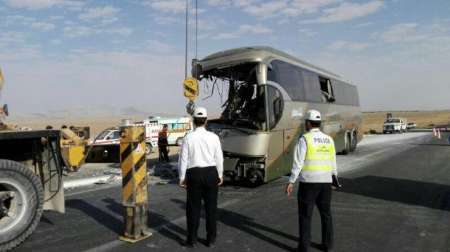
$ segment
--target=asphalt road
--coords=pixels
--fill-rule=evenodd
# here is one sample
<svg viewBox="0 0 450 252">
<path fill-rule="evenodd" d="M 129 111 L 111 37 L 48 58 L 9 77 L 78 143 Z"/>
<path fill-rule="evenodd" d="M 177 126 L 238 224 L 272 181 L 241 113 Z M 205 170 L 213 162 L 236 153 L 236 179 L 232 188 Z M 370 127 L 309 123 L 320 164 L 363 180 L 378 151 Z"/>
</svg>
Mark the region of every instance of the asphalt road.
<svg viewBox="0 0 450 252">
<path fill-rule="evenodd" d="M 450 146 L 446 141 L 433 139 L 430 133 L 415 133 L 392 136 L 376 136 L 366 138 L 356 152 L 348 156 L 338 156 L 338 162 L 343 188 L 334 192 L 332 202 L 335 231 L 335 251 L 450 251 Z M 134 244 L 129 244 L 116 240 L 123 230 L 120 199 L 121 189 L 115 185 L 101 186 L 70 192 L 66 200 L 67 211 L 65 215 L 49 212 L 45 213 L 40 224 L 35 232 L 17 251 L 123 251 L 184 251 L 188 250 L 178 244 L 185 238 L 186 232 L 184 215 L 185 199 L 185 192 L 174 184 L 154 185 L 150 187 L 150 207 L 149 226 L 155 230 L 152 237 Z M 282 191 L 288 178 L 283 178 L 254 189 L 231 186 L 221 188 L 218 217 L 218 242 L 213 250 L 201 245 L 194 251 L 293 251 L 296 247 L 298 234 L 296 197 L 287 198 Z M 320 220 L 318 212 L 314 212 L 312 242 L 320 243 Z M 205 237 L 204 223 L 202 219 L 199 237 Z M 311 251 L 319 251 L 313 247 Z"/>
</svg>

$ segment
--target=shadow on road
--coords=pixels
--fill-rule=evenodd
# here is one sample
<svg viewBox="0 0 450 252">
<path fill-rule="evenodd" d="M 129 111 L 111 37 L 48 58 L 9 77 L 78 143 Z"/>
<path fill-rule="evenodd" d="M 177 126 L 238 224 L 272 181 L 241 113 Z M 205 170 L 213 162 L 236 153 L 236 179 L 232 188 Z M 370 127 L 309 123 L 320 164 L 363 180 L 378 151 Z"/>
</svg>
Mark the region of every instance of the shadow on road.
<svg viewBox="0 0 450 252">
<path fill-rule="evenodd" d="M 341 178 L 343 187 L 337 191 L 349 193 L 385 200 L 398 202 L 413 205 L 417 205 L 442 210 L 450 211 L 450 185 L 445 185 L 402 179 L 373 176 L 364 176 L 357 178 L 349 179 L 345 178 Z"/>
<path fill-rule="evenodd" d="M 123 208 L 122 204 L 111 198 L 107 198 L 102 201 L 107 203 L 106 207 L 109 211 L 103 210 L 83 200 L 77 199 L 66 201 L 66 207 L 76 209 L 84 213 L 92 218 L 100 225 L 104 226 L 118 235 L 123 234 L 124 228 L 124 223 L 122 217 L 117 217 L 123 215 Z M 148 226 L 151 228 L 158 227 L 164 225 L 166 225 L 157 231 L 162 235 L 177 242 L 181 242 L 186 235 L 186 231 L 178 226 L 172 223 L 165 217 L 159 214 L 150 211 L 148 218 Z M 183 234 L 182 238 L 176 233 Z M 108 211 L 115 213 L 114 215 Z"/>
<path fill-rule="evenodd" d="M 76 209 L 84 213 L 89 216 L 93 219 L 100 225 L 104 226 L 110 230 L 118 234 L 122 234 L 123 228 L 123 224 L 122 220 L 111 214 L 91 204 L 86 201 L 78 199 L 72 199 L 66 201 L 66 207 Z"/>
<path fill-rule="evenodd" d="M 294 241 L 298 241 L 297 237 L 291 235 L 257 223 L 253 218 L 231 211 L 219 208 L 217 213 L 218 217 L 217 220 L 228 226 L 238 229 L 252 236 L 269 243 L 283 250 L 289 251 L 293 251 L 293 248 L 283 243 L 262 233 L 264 232 L 283 237 Z M 185 209 L 186 205 L 184 201 L 176 199 L 172 199 L 172 201 L 178 204 L 180 208 Z M 204 218 L 203 213 L 202 211 L 202 218 Z"/>
</svg>

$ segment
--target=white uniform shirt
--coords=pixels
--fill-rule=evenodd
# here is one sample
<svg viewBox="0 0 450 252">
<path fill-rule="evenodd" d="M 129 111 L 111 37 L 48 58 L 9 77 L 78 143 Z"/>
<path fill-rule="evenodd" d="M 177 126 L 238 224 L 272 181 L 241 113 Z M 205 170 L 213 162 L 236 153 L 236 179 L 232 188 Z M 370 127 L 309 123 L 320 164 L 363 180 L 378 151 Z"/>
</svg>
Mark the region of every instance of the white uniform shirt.
<svg viewBox="0 0 450 252">
<path fill-rule="evenodd" d="M 223 154 L 219 137 L 215 134 L 206 130 L 204 127 L 197 127 L 194 131 L 185 136 L 181 149 L 178 166 L 179 168 L 179 179 L 184 181 L 187 169 L 198 167 L 205 167 L 216 166 L 220 178 L 223 178 Z"/>
<path fill-rule="evenodd" d="M 332 171 L 302 171 L 304 164 L 305 159 L 307 150 L 307 144 L 305 138 L 302 136 L 299 141 L 295 147 L 293 161 L 293 165 L 291 171 L 291 175 L 289 179 L 289 183 L 295 183 L 298 177 L 301 182 L 310 183 L 332 183 L 332 175 L 337 175 L 336 154 L 334 154 L 333 168 Z M 330 137 L 315 128 L 310 130 L 310 133 L 315 137 L 321 138 L 326 137 Z M 334 141 L 331 142 L 334 144 Z"/>
</svg>

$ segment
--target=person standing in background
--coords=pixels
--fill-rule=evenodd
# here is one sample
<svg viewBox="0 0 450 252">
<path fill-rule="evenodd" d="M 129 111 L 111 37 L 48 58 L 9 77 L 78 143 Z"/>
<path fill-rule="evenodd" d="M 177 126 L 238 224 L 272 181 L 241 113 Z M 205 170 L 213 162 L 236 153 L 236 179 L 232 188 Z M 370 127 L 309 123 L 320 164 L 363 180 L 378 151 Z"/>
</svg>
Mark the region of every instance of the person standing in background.
<svg viewBox="0 0 450 252">
<path fill-rule="evenodd" d="M 168 149 L 168 125 L 164 123 L 162 131 L 159 132 L 158 137 L 158 143 L 159 157 L 159 161 L 162 161 L 169 162 Z"/>
</svg>

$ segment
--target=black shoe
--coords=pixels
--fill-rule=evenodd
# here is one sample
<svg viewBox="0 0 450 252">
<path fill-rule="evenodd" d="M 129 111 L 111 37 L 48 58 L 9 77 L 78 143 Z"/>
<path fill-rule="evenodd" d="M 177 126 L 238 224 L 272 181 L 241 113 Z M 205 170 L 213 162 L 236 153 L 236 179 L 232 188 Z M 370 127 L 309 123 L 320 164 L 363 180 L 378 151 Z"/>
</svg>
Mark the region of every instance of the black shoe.
<svg viewBox="0 0 450 252">
<path fill-rule="evenodd" d="M 197 246 L 197 242 L 195 241 L 185 240 L 187 241 L 182 242 L 182 246 L 189 248 L 195 248 Z"/>
<path fill-rule="evenodd" d="M 206 242 L 206 246 L 209 247 L 214 247 L 216 240 L 215 238 L 211 239 L 208 239 Z"/>
</svg>

